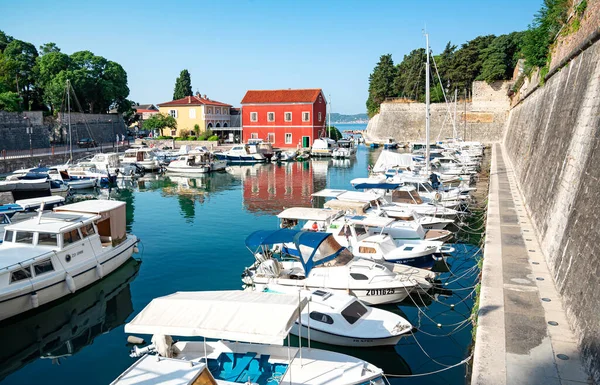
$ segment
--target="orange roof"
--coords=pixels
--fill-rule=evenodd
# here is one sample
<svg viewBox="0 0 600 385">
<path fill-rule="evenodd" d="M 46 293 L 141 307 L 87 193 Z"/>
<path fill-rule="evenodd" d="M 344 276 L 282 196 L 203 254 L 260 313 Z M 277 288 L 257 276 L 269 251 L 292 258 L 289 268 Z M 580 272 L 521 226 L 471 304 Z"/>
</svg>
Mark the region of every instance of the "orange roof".
<svg viewBox="0 0 600 385">
<path fill-rule="evenodd" d="M 316 101 L 318 96 L 321 92 L 321 89 L 289 89 L 285 90 L 248 90 L 241 102 L 241 104 L 257 104 L 280 103 L 312 103 Z"/>
<path fill-rule="evenodd" d="M 184 106 L 205 105 L 209 105 L 220 106 L 231 107 L 231 105 L 224 103 L 196 96 L 186 96 L 186 97 L 179 99 L 159 104 L 158 105 L 159 107 L 170 106 Z"/>
</svg>

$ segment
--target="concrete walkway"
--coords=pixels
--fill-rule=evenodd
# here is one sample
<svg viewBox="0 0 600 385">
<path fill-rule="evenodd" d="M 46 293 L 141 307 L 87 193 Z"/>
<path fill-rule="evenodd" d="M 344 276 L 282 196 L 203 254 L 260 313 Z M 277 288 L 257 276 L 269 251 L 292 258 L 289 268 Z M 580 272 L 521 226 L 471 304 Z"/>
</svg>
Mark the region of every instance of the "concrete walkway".
<svg viewBox="0 0 600 385">
<path fill-rule="evenodd" d="M 588 384 L 588 377 L 583 371 L 577 346 L 577 341 L 569 327 L 564 312 L 561 299 L 556 290 L 543 255 L 540 251 L 535 234 L 523 204 L 511 166 L 505 157 L 500 144 L 493 144 L 486 235 L 478 324 L 473 365 L 472 384 L 510 384 L 542 384 L 546 385 L 565 384 Z"/>
</svg>

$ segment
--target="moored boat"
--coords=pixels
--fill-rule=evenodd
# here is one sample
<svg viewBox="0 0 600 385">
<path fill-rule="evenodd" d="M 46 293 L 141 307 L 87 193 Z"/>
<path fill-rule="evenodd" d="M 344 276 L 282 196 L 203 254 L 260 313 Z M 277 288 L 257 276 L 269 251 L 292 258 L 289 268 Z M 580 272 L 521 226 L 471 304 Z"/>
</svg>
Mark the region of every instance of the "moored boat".
<svg viewBox="0 0 600 385">
<path fill-rule="evenodd" d="M 148 352 L 157 352 L 157 357 L 146 355 L 138 360 L 114 381 L 112 385 L 143 384 L 242 384 L 273 385 L 290 383 L 312 385 L 353 385 L 364 384 L 383 385 L 382 370 L 367 362 L 344 354 L 311 348 L 281 346 L 302 309 L 306 306 L 307 300 L 294 295 L 236 291 L 214 292 L 181 292 L 155 299 L 140 312 L 125 328 L 125 333 L 152 334 L 152 345 L 141 349 L 135 349 L 131 356 L 138 357 Z M 190 341 L 180 340 L 174 343 L 171 335 L 186 337 L 204 337 L 204 341 Z M 215 338 L 219 341 L 207 341 L 206 338 Z"/>
<path fill-rule="evenodd" d="M 91 200 L 54 208 L 54 213 L 46 214 L 39 213 L 38 217 L 7 226 L 0 249 L 0 313 L 1 320 L 38 307 L 68 295 L 102 278 L 124 263 L 132 254 L 138 241 L 135 236 L 127 234 L 125 228 L 125 202 Z"/>
<path fill-rule="evenodd" d="M 208 173 L 214 171 L 220 171 L 225 170 L 228 161 L 215 159 L 213 155 L 208 153 L 191 152 L 185 155 L 180 155 L 177 159 L 172 161 L 165 167 L 168 172 L 189 174 Z"/>
<path fill-rule="evenodd" d="M 222 152 L 215 152 L 214 155 L 218 160 L 225 160 L 231 163 L 255 163 L 266 162 L 267 158 L 263 154 L 259 152 L 253 152 L 251 147 L 247 145 L 234 145 L 230 150 Z"/>
</svg>

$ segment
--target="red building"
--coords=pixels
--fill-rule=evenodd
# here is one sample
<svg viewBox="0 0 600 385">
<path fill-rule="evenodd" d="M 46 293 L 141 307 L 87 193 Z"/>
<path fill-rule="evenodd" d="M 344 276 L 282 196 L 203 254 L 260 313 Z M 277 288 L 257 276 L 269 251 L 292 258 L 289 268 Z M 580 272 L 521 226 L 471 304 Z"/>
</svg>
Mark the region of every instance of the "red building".
<svg viewBox="0 0 600 385">
<path fill-rule="evenodd" d="M 250 139 L 261 139 L 271 142 L 276 147 L 283 147 L 296 148 L 299 144 L 303 147 L 310 147 L 315 139 L 325 136 L 327 104 L 321 89 L 301 89 L 295 90 L 290 89 L 286 90 L 248 90 L 242 101 L 242 133 L 243 141 L 246 142 Z"/>
</svg>

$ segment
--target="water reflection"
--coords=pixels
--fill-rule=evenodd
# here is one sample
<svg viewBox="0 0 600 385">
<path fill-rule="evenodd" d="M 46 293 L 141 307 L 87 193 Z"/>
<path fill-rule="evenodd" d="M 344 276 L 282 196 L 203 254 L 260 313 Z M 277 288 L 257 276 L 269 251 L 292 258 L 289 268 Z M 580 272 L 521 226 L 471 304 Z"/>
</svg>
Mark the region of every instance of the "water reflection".
<svg viewBox="0 0 600 385">
<path fill-rule="evenodd" d="M 243 187 L 243 204 L 247 211 L 254 213 L 274 215 L 279 213 L 286 207 L 312 207 L 311 195 L 315 190 L 312 162 L 291 162 L 278 164 L 273 163 L 249 165 L 230 166 L 230 172 L 237 177 L 241 178 Z"/>
<path fill-rule="evenodd" d="M 0 339 L 2 346 L 0 353 L 0 381 L 10 374 L 39 358 L 51 359 L 53 363 L 59 363 L 62 358 L 74 355 L 86 346 L 90 345 L 98 335 L 105 333 L 123 324 L 133 310 L 130 288 L 130 284 L 138 273 L 141 263 L 133 258 L 101 281 L 79 292 L 58 304 L 52 302 L 51 307 L 45 306 L 33 313 L 29 312 L 0 323 Z"/>
</svg>

